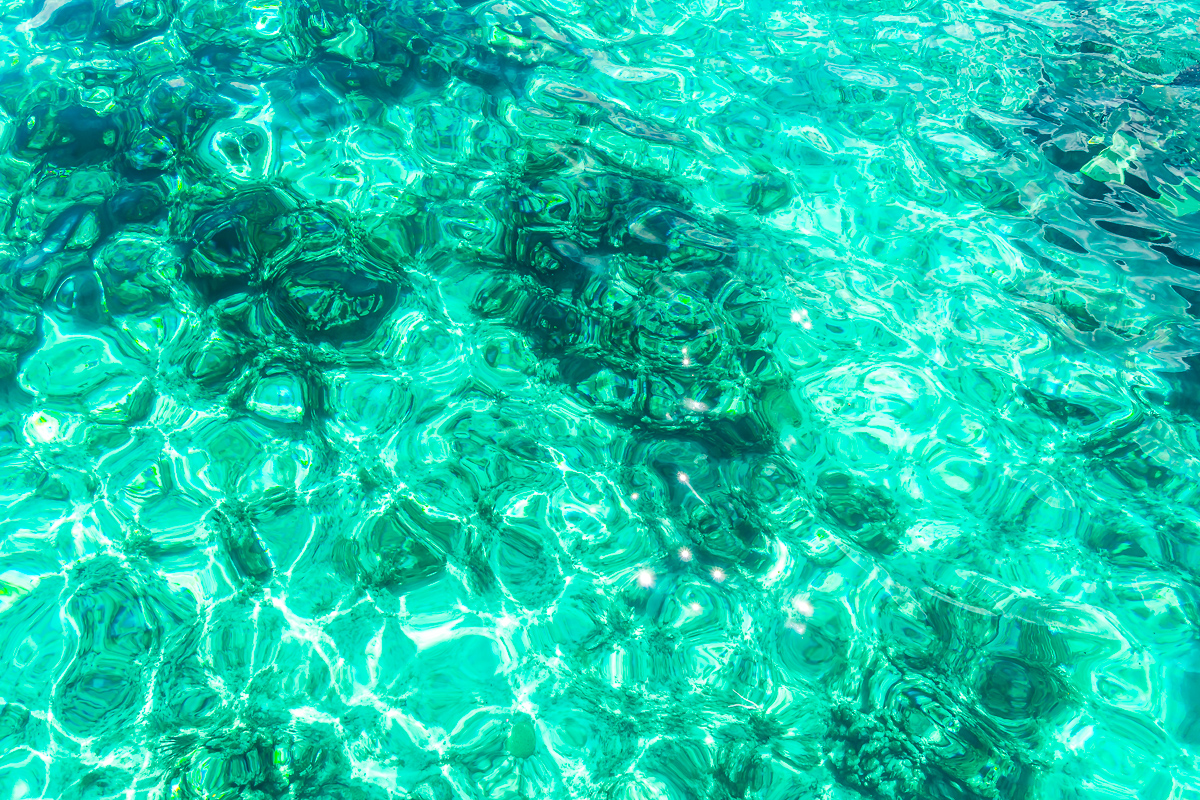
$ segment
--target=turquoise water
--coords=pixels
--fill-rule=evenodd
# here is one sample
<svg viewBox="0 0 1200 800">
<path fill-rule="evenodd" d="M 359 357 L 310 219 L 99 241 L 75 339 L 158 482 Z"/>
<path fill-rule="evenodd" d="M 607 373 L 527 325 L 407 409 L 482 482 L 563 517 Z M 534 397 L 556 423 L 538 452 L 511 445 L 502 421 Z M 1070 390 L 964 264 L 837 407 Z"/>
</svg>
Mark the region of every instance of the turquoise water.
<svg viewBox="0 0 1200 800">
<path fill-rule="evenodd" d="M 1184 3 L 879 0 L 765 3 L 623 0 L 468 4 L 367 0 L 11 0 L 0 18 L 0 798 L 747 800 L 1200 798 L 1200 140 L 1200 12 Z"/>
</svg>

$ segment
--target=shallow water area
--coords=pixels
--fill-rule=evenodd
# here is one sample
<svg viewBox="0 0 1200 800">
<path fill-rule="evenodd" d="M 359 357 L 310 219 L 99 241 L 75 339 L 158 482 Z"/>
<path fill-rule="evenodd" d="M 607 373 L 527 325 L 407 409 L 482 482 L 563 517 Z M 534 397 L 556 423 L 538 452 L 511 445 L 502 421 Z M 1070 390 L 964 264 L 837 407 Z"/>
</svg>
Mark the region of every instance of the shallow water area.
<svg viewBox="0 0 1200 800">
<path fill-rule="evenodd" d="M 0 9 L 0 670 L 0 798 L 714 800 L 1200 800 L 1200 359 L 1200 15 L 1186 3 L 877 0 L 805 2 L 258 0 L 15 0 Z"/>
</svg>

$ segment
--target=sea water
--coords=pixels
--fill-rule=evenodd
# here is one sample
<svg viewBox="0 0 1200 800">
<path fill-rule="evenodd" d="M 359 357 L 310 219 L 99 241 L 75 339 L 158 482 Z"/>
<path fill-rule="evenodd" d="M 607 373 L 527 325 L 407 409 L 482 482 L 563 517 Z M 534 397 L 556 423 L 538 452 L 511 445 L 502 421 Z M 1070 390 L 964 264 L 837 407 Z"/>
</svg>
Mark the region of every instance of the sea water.
<svg viewBox="0 0 1200 800">
<path fill-rule="evenodd" d="M 7 0 L 0 20 L 0 798 L 226 800 L 280 798 L 811 800 L 1195 800 L 1200 797 L 1200 66 L 1200 10 L 1188 2 L 965 0 Z"/>
</svg>

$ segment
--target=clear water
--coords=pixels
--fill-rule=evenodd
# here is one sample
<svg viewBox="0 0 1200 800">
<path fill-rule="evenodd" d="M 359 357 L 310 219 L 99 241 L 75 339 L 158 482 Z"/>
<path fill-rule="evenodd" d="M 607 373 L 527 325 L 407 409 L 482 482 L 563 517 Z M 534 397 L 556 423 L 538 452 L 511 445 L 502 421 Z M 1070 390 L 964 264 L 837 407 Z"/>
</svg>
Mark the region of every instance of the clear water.
<svg viewBox="0 0 1200 800">
<path fill-rule="evenodd" d="M 1200 33 L 1195 6 L 1180 2 L 590 0 L 449 5 L 353 0 L 10 0 L 0 12 L 0 393 L 0 798 L 604 798 L 608 800 L 939 798 L 1197 800 L 1200 750 L 1200 328 Z"/>
</svg>

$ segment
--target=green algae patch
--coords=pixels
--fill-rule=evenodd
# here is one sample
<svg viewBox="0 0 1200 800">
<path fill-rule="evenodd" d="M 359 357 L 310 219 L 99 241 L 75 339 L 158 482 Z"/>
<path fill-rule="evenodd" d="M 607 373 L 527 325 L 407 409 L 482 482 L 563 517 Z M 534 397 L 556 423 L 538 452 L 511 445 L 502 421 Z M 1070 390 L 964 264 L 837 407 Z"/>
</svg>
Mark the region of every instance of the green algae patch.
<svg viewBox="0 0 1200 800">
<path fill-rule="evenodd" d="M 533 722 L 530 718 L 522 716 L 514 719 L 508 736 L 505 743 L 505 749 L 508 754 L 517 759 L 526 759 L 534 755 L 536 748 L 536 734 Z"/>
</svg>

